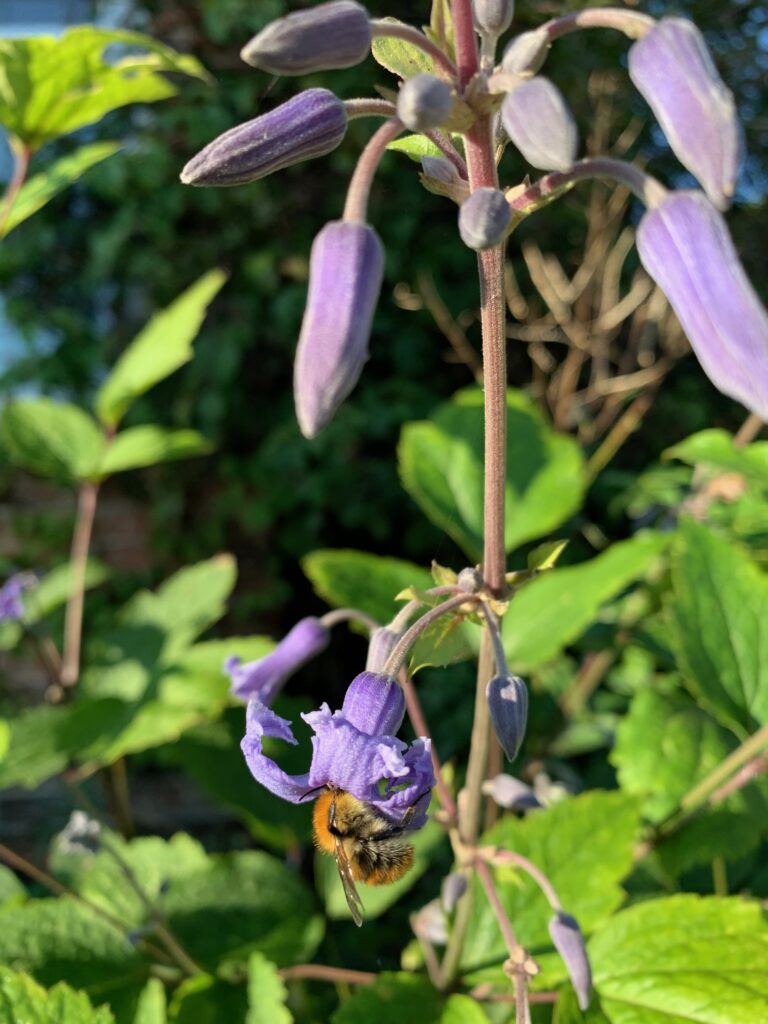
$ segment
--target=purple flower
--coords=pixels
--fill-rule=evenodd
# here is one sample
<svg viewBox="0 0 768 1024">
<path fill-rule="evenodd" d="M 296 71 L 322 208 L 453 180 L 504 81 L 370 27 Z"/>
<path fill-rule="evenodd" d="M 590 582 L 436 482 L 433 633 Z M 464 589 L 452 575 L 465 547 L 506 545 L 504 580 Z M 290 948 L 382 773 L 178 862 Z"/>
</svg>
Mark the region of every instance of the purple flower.
<svg viewBox="0 0 768 1024">
<path fill-rule="evenodd" d="M 693 23 L 685 19 L 671 17 L 661 19 L 648 33 L 632 45 L 629 52 L 629 69 L 632 80 L 655 114 L 673 151 L 686 168 L 699 180 L 714 204 L 721 210 L 729 206 L 743 152 L 743 137 L 732 94 L 720 78 L 702 35 Z"/>
<path fill-rule="evenodd" d="M 316 798 L 318 789 L 329 786 L 343 790 L 368 803 L 394 821 L 399 821 L 410 807 L 416 808 L 408 828 L 419 828 L 424 824 L 434 778 L 428 739 L 418 739 L 409 746 L 394 736 L 403 719 L 405 707 L 402 691 L 393 678 L 378 673 L 364 672 L 355 677 L 347 691 L 341 710 L 332 712 L 327 704 L 301 717 L 314 731 L 312 760 L 307 774 L 290 776 L 262 751 L 262 737 L 278 738 L 295 745 L 291 724 L 253 698 L 248 705 L 246 734 L 241 745 L 248 766 L 255 779 L 276 795 L 293 803 L 302 803 Z"/>
<path fill-rule="evenodd" d="M 368 224 L 338 221 L 327 224 L 315 238 L 310 257 L 308 298 L 297 349 L 294 371 L 294 394 L 297 418 L 304 437 L 312 438 L 328 423 L 339 406 L 356 384 L 368 355 L 369 334 L 383 275 L 383 248 L 377 234 Z"/>
<path fill-rule="evenodd" d="M 229 186 L 252 182 L 293 164 L 325 155 L 337 147 L 344 137 L 347 126 L 347 113 L 343 102 L 327 89 L 313 88 L 302 92 L 267 113 L 234 128 L 216 138 L 186 164 L 181 173 L 182 183 L 198 186 Z"/>
<path fill-rule="evenodd" d="M 13 620 L 18 620 L 24 617 L 24 608 L 21 598 L 22 591 L 30 585 L 30 575 L 25 573 L 17 573 L 9 578 L 0 589 L 0 621 Z"/>
<path fill-rule="evenodd" d="M 329 630 L 316 618 L 308 617 L 299 621 L 267 656 L 243 665 L 239 657 L 233 656 L 224 661 L 224 669 L 232 678 L 231 694 L 244 700 L 255 698 L 265 705 L 271 703 L 287 679 L 311 659 L 327 647 L 330 637 Z"/>
<path fill-rule="evenodd" d="M 576 919 L 563 911 L 559 911 L 549 922 L 549 932 L 555 947 L 565 963 L 575 991 L 580 1009 L 584 1011 L 589 1005 L 591 994 L 591 970 L 583 937 Z"/>
<path fill-rule="evenodd" d="M 516 146 L 527 162 L 538 169 L 567 171 L 576 159 L 578 144 L 578 134 L 574 119 L 561 93 L 552 82 L 540 75 L 520 82 L 505 97 L 501 110 L 502 123 L 512 143 Z"/>
<path fill-rule="evenodd" d="M 488 683 L 486 691 L 492 723 L 499 742 L 511 762 L 516 758 L 525 736 L 528 706 L 528 695 L 524 681 L 519 677 L 512 675 L 497 675 Z"/>
<path fill-rule="evenodd" d="M 723 219 L 702 192 L 670 192 L 656 207 L 648 210 L 642 218 L 637 235 L 637 246 L 643 265 L 668 298 L 705 372 L 719 390 L 740 402 L 763 419 L 768 418 L 768 317 L 743 270 Z"/>
<path fill-rule="evenodd" d="M 463 242 L 470 248 L 477 251 L 483 250 L 498 244 L 504 239 L 512 218 L 510 207 L 502 191 L 488 187 L 481 187 L 474 190 L 462 204 L 459 209 L 458 222 L 459 232 Z"/>
<path fill-rule="evenodd" d="M 302 75 L 310 72 L 350 67 L 362 61 L 369 52 L 371 45 L 371 32 L 369 18 L 365 8 L 352 0 L 335 0 L 306 10 L 297 11 L 270 23 L 243 48 L 240 55 L 246 63 L 276 75 Z"/>
</svg>

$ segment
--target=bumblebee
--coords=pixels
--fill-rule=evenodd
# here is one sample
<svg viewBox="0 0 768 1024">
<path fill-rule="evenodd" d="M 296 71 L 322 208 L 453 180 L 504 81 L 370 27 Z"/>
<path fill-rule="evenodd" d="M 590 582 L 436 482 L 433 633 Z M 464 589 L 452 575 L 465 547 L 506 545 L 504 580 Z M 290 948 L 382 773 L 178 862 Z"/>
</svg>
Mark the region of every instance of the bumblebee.
<svg viewBox="0 0 768 1024">
<path fill-rule="evenodd" d="M 415 810 L 410 807 L 400 823 L 396 824 L 385 817 L 373 806 L 360 800 L 343 790 L 328 788 L 316 800 L 313 812 L 313 829 L 315 845 L 322 851 L 334 856 L 350 912 L 357 926 L 362 926 L 364 909 L 355 885 L 356 880 L 371 885 L 391 884 L 401 878 L 413 865 L 414 849 L 403 837 Z"/>
</svg>

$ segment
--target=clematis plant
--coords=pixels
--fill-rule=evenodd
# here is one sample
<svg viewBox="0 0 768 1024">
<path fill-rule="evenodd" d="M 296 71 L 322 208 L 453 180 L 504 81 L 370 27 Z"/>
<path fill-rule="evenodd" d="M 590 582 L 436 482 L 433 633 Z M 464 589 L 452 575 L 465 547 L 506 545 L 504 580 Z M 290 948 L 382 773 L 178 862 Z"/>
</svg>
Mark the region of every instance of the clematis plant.
<svg viewBox="0 0 768 1024">
<path fill-rule="evenodd" d="M 523 742 L 528 704 L 526 684 L 507 667 L 497 628 L 510 594 L 505 556 L 506 398 L 504 251 L 518 223 L 589 177 L 622 182 L 646 208 L 637 231 L 640 259 L 676 311 L 703 369 L 717 387 L 763 417 L 768 415 L 768 318 L 741 267 L 721 215 L 733 196 L 743 142 L 732 96 L 718 75 L 701 34 L 692 23 L 675 17 L 656 19 L 629 9 L 602 7 L 569 13 L 509 39 L 499 59 L 498 38 L 514 24 L 512 0 L 452 0 L 441 32 L 424 33 L 392 19 L 373 19 L 360 3 L 335 0 L 280 18 L 245 45 L 243 58 L 269 74 L 296 74 L 346 68 L 364 59 L 377 37 L 396 37 L 422 53 L 394 99 L 339 99 L 324 89 L 312 89 L 217 138 L 187 164 L 181 178 L 191 184 L 239 184 L 255 180 L 298 161 L 315 158 L 341 143 L 348 118 L 369 117 L 384 119 L 363 150 L 349 184 L 341 219 L 321 227 L 312 248 L 307 302 L 296 357 L 294 378 L 296 414 L 303 435 L 314 438 L 351 393 L 365 365 L 384 266 L 383 244 L 368 220 L 368 197 L 380 159 L 405 128 L 428 139 L 422 165 L 425 186 L 459 205 L 456 242 L 477 250 L 482 323 L 485 433 L 484 531 L 482 565 L 411 599 L 391 623 L 374 623 L 368 668 L 351 682 L 340 711 L 327 706 L 301 715 L 314 734 L 312 759 L 305 774 L 290 776 L 262 749 L 265 737 L 296 743 L 291 725 L 267 706 L 279 686 L 319 645 L 299 641 L 298 627 L 258 667 L 228 664 L 239 696 L 250 696 L 243 752 L 255 780 L 294 804 L 313 799 L 320 787 L 348 791 L 394 822 L 422 825 L 433 780 L 462 875 L 473 871 L 496 915 L 510 954 L 504 968 L 515 986 L 516 1021 L 529 1021 L 528 988 L 536 967 L 517 939 L 496 891 L 492 868 L 511 863 L 532 875 L 554 911 L 550 935 L 570 974 L 581 1008 L 588 1006 L 591 981 L 585 945 L 576 919 L 564 910 L 543 872 L 515 853 L 478 848 L 483 794 L 502 793 L 504 776 L 486 779 L 492 728 L 511 759 Z M 677 159 L 701 184 L 701 191 L 672 191 L 634 164 L 598 155 L 579 158 L 579 135 L 565 97 L 543 71 L 552 48 L 566 34 L 592 29 L 616 29 L 629 39 L 630 78 L 649 104 Z M 472 740 L 463 793 L 457 801 L 447 785 L 403 667 L 414 644 L 437 621 L 454 625 L 463 619 L 482 625 Z M 444 935 L 445 957 L 435 971 L 440 986 L 448 989 L 457 971 L 467 924 L 467 896 L 457 895 L 457 910 Z M 500 158 L 511 145 L 541 178 L 521 182 L 500 180 Z M 418 738 L 410 747 L 396 737 L 407 700 Z M 518 790 L 498 801 L 513 807 Z"/>
</svg>

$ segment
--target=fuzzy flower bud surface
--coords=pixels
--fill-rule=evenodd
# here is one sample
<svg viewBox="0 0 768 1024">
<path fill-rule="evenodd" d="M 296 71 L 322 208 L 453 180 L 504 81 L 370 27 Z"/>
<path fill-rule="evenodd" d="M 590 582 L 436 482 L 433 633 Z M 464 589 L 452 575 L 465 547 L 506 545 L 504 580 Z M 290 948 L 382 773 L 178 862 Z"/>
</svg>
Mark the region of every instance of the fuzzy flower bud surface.
<svg viewBox="0 0 768 1024">
<path fill-rule="evenodd" d="M 437 127 L 445 121 L 451 111 L 453 100 L 449 85 L 435 76 L 428 73 L 420 73 L 406 80 L 401 86 L 397 100 L 397 113 L 399 118 L 406 127 L 415 132 L 426 131 Z"/>
<path fill-rule="evenodd" d="M 548 33 L 543 28 L 522 33 L 512 39 L 503 52 L 501 64 L 502 70 L 508 73 L 523 75 L 531 75 L 537 73 L 545 62 L 550 46 Z"/>
<path fill-rule="evenodd" d="M 583 937 L 576 918 L 560 910 L 549 922 L 549 932 L 555 947 L 565 963 L 575 991 L 580 1009 L 584 1012 L 589 1005 L 592 985 L 590 966 Z"/>
<path fill-rule="evenodd" d="M 503 192 L 495 188 L 481 187 L 472 192 L 460 208 L 458 222 L 460 235 L 464 243 L 470 248 L 478 251 L 492 247 L 503 240 L 511 221 L 511 210 Z"/>
<path fill-rule="evenodd" d="M 502 103 L 501 114 L 503 125 L 510 139 L 528 163 L 537 169 L 566 171 L 572 166 L 576 158 L 578 146 L 578 133 L 574 119 L 561 93 L 552 82 L 540 75 L 521 82 L 509 92 Z"/>
<path fill-rule="evenodd" d="M 513 761 L 517 756 L 525 736 L 528 707 L 528 694 L 524 681 L 519 677 L 512 675 L 497 675 L 488 683 L 486 693 L 493 727 L 500 744 L 509 760 Z"/>
<path fill-rule="evenodd" d="M 514 16 L 514 0 L 473 0 L 473 14 L 475 24 L 479 32 L 496 38 L 508 29 Z"/>
</svg>

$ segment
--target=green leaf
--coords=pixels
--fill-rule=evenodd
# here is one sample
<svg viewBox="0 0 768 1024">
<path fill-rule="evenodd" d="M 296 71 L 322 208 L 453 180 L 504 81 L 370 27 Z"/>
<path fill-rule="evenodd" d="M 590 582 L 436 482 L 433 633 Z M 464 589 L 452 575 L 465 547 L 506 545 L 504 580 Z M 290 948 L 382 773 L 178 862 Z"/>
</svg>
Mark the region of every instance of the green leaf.
<svg viewBox="0 0 768 1024">
<path fill-rule="evenodd" d="M 419 73 L 434 73 L 434 63 L 431 57 L 420 48 L 402 39 L 386 36 L 374 37 L 372 44 L 372 53 L 375 60 L 383 67 L 390 72 L 405 80 Z M 384 17 L 380 21 L 396 24 L 402 24 L 398 19 L 391 17 Z"/>
<path fill-rule="evenodd" d="M 439 1019 L 439 1024 L 489 1024 L 488 1017 L 480 1005 L 472 998 L 466 995 L 454 994 L 449 997 Z"/>
<path fill-rule="evenodd" d="M 588 947 L 594 982 L 605 1012 L 612 1024 L 749 1024 L 768 1019 L 768 927 L 759 905 L 736 898 L 705 898 L 693 895 L 678 895 L 637 904 L 612 918 L 591 940 Z"/>
<path fill-rule="evenodd" d="M 259 953 L 252 953 L 248 962 L 248 983 L 249 1007 L 245 1024 L 292 1024 L 293 1017 L 285 1005 L 287 990 L 273 963 Z"/>
<path fill-rule="evenodd" d="M 643 578 L 670 541 L 667 535 L 644 532 L 627 541 L 616 543 L 603 553 L 585 563 L 555 569 L 525 585 L 514 597 L 502 624 L 502 635 L 508 658 L 518 672 L 543 664 L 580 636 L 595 619 L 601 606 L 618 595 L 633 581 Z"/>
<path fill-rule="evenodd" d="M 404 425 L 398 449 L 399 467 L 403 485 L 432 522 L 444 529 L 463 549 L 474 562 L 480 560 L 483 548 L 483 392 L 473 388 L 458 393 L 451 403 L 439 407 L 430 421 L 419 421 Z M 508 552 L 527 541 L 542 536 L 564 522 L 579 507 L 583 490 L 583 457 L 576 442 L 551 430 L 528 397 L 523 392 L 508 392 L 507 484 L 506 489 L 505 545 Z"/>
<path fill-rule="evenodd" d="M 164 462 L 207 454 L 213 450 L 212 444 L 197 431 L 185 429 L 179 430 L 169 430 L 151 425 L 145 425 L 128 429 L 118 434 L 106 450 L 99 467 L 100 476 L 106 477 L 112 474 L 140 467 L 150 466 Z"/>
<path fill-rule="evenodd" d="M 5 758 L 10 747 L 11 731 L 8 722 L 3 719 L 0 719 L 0 763 Z"/>
<path fill-rule="evenodd" d="M 442 157 L 442 152 L 429 138 L 420 134 L 412 134 L 394 140 L 388 144 L 387 149 L 402 153 L 419 165 L 423 156 Z"/>
<path fill-rule="evenodd" d="M 132 1024 L 166 1024 L 167 1020 L 166 1009 L 166 998 L 164 986 L 157 978 L 151 978 L 143 989 L 138 1002 L 136 1013 Z"/>
<path fill-rule="evenodd" d="M 520 821 L 510 817 L 502 820 L 482 838 L 482 843 L 513 851 L 528 858 L 547 876 L 557 893 L 565 910 L 577 918 L 583 932 L 589 933 L 619 906 L 625 896 L 619 882 L 632 870 L 634 845 L 639 825 L 638 800 L 618 792 L 593 791 L 556 804 L 543 811 L 535 811 Z M 520 870 L 504 867 L 495 870 L 499 896 L 522 944 L 533 951 L 552 948 L 547 926 L 553 912 L 544 896 L 530 877 Z M 463 957 L 464 968 L 472 969 L 494 961 L 501 963 L 507 956 L 494 914 L 479 884 L 474 894 L 472 914 Z"/>
<path fill-rule="evenodd" d="M 86 480 L 93 477 L 101 460 L 106 441 L 96 422 L 85 412 L 73 405 L 41 397 L 11 401 L 4 407 L 0 421 L 0 440 L 11 462 L 34 473 L 68 483 Z"/>
<path fill-rule="evenodd" d="M 399 1024 L 438 1024 L 441 1014 L 441 997 L 426 979 L 405 973 L 381 973 L 372 985 L 359 986 L 351 997 L 344 1002 L 330 1018 L 331 1024 L 387 1024 L 395 1021 Z"/>
<path fill-rule="evenodd" d="M 123 353 L 96 395 L 95 408 L 98 417 L 105 426 L 115 427 L 135 399 L 172 373 L 192 358 L 192 344 L 201 327 L 208 306 L 226 280 L 225 272 L 213 269 L 203 276 L 164 310 L 156 314 Z"/>
<path fill-rule="evenodd" d="M 679 540 L 673 550 L 672 567 L 673 595 L 669 608 L 674 644 L 686 682 L 694 693 L 725 724 L 746 732 L 768 722 L 768 617 L 765 613 L 768 603 L 768 578 L 752 561 L 743 549 L 698 523 L 685 519 L 680 525 Z"/>
<path fill-rule="evenodd" d="M 383 623 L 388 622 L 403 604 L 395 604 L 394 597 L 410 585 L 424 591 L 432 586 L 431 576 L 428 571 L 414 564 L 398 559 L 379 556 L 352 550 L 318 550 L 302 558 L 302 568 L 318 595 L 335 607 L 356 607 Z"/>
<path fill-rule="evenodd" d="M 26 901 L 28 893 L 25 887 L 14 872 L 4 865 L 0 865 L 0 905 L 11 903 L 18 904 Z"/>
<path fill-rule="evenodd" d="M 707 429 L 693 435 L 662 453 L 665 459 L 677 459 L 693 466 L 704 464 L 723 471 L 739 473 L 765 486 L 768 482 L 768 442 L 762 441 L 745 446 L 736 447 L 732 434 L 720 429 Z"/>
<path fill-rule="evenodd" d="M 577 998 L 571 986 L 560 991 L 552 1019 L 553 1024 L 611 1024 L 598 1004 L 597 998 L 593 995 L 592 999 L 587 1011 L 583 1011 L 579 1008 Z"/>
<path fill-rule="evenodd" d="M 59 159 L 44 171 L 27 180 L 19 191 L 0 232 L 1 236 L 6 236 L 16 227 L 38 211 L 54 197 L 85 174 L 89 169 L 112 155 L 120 149 L 120 144 L 111 142 L 97 142 L 82 147 L 73 153 Z"/>
<path fill-rule="evenodd" d="M 227 1021 L 236 1024 L 244 1020 L 247 1010 L 246 992 L 244 986 L 215 978 L 207 974 L 199 974 L 185 980 L 174 990 L 170 1006 L 170 1017 L 173 1024 L 222 1024 Z"/>
<path fill-rule="evenodd" d="M 6 757 L 0 761 L 0 789 L 17 785 L 32 789 L 41 782 L 64 769 L 68 760 L 68 753 L 62 744 L 61 729 L 70 715 L 70 709 L 43 705 L 23 711 L 15 717 L 7 720 L 9 732 L 9 747 Z"/>
<path fill-rule="evenodd" d="M 529 570 L 537 570 L 541 571 L 552 568 L 556 565 L 568 544 L 568 540 L 553 540 L 555 541 L 545 543 L 538 546 L 528 554 L 527 565 Z"/>
<path fill-rule="evenodd" d="M 159 72 L 179 72 L 207 80 L 207 75 L 198 61 L 189 56 L 183 56 L 154 39 L 135 32 L 81 26 L 67 30 L 57 38 L 50 36 L 0 40 L 0 123 L 20 142 L 32 149 L 38 148 L 46 142 L 99 120 L 110 111 L 134 102 L 153 102 L 175 95 L 178 89 Z M 113 43 L 147 52 L 106 60 L 105 52 Z"/>
<path fill-rule="evenodd" d="M 0 965 L 0 1024 L 114 1024 L 114 1018 L 107 1007 L 94 1009 L 85 993 L 75 991 L 67 985 L 60 983 L 47 992 L 30 977 L 12 970 Z"/>
</svg>

